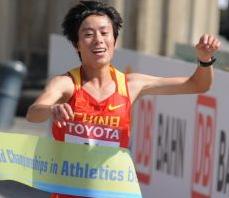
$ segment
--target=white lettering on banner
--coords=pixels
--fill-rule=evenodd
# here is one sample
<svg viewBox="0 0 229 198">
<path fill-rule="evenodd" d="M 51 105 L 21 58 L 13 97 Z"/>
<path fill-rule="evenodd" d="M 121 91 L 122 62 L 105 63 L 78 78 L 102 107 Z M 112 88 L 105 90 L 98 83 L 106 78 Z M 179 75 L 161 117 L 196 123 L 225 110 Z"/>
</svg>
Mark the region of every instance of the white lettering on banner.
<svg viewBox="0 0 229 198">
<path fill-rule="evenodd" d="M 193 162 L 192 185 L 192 198 L 211 198 L 212 184 L 213 179 L 212 177 L 214 157 L 214 143 L 216 127 L 216 122 L 215 124 L 216 116 L 216 102 L 215 98 L 210 97 L 201 95 L 199 95 L 197 101 L 196 115 L 195 134 L 194 141 Z"/>
<path fill-rule="evenodd" d="M 218 159 L 217 176 L 217 185 L 216 189 L 217 191 L 222 193 L 223 194 L 227 194 L 229 197 L 229 145 L 227 140 L 229 140 L 229 137 L 224 130 L 221 130 L 220 133 L 219 146 L 218 151 L 219 151 L 218 155 Z"/>
<path fill-rule="evenodd" d="M 182 119 L 167 115 L 162 115 L 164 114 L 160 113 L 158 119 L 158 135 L 157 142 L 156 169 L 169 175 L 172 175 L 178 177 L 183 177 L 184 171 L 184 151 L 186 128 L 186 121 Z"/>
<path fill-rule="evenodd" d="M 92 145 L 109 146 L 119 146 L 120 144 L 120 133 L 118 129 L 114 129 L 106 127 L 94 125 L 90 125 L 84 124 L 79 123 L 67 122 L 66 129 L 67 129 L 67 133 L 65 135 L 65 141 L 71 143 L 88 144 Z"/>
<path fill-rule="evenodd" d="M 138 111 L 137 113 L 138 117 L 136 131 L 137 135 L 136 142 L 136 151 L 134 157 L 135 157 L 136 169 L 137 175 L 140 182 L 145 184 L 149 184 L 151 181 L 152 170 L 152 166 L 153 162 L 152 163 L 153 155 L 152 157 L 153 150 L 152 152 L 153 145 L 152 147 L 153 137 L 153 133 L 154 105 L 154 101 L 151 97 L 151 99 L 147 99 L 141 98 L 138 103 Z"/>
</svg>

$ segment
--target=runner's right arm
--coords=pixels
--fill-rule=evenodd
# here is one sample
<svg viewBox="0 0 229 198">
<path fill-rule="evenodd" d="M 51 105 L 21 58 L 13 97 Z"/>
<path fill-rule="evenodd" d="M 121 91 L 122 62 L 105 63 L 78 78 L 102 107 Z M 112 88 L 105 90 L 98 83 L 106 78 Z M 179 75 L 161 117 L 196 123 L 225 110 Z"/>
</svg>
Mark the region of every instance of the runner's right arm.
<svg viewBox="0 0 229 198">
<path fill-rule="evenodd" d="M 63 76 L 57 76 L 52 79 L 45 88 L 43 92 L 29 108 L 26 117 L 27 120 L 31 122 L 41 122 L 45 121 L 49 118 L 52 117 L 53 121 L 56 122 L 59 127 L 64 124 L 64 121 L 69 119 L 73 119 L 74 115 L 72 110 L 69 104 L 66 103 L 71 97 L 74 91 L 74 84 L 70 76 L 65 75 Z"/>
</svg>

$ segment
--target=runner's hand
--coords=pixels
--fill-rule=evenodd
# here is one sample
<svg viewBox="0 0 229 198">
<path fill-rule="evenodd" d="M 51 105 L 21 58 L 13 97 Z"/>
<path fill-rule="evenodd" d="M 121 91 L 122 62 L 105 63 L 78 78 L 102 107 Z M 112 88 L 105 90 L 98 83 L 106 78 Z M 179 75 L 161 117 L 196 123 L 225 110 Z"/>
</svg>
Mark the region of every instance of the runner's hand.
<svg viewBox="0 0 229 198">
<path fill-rule="evenodd" d="M 56 104 L 51 106 L 51 112 L 53 120 L 53 122 L 57 124 L 57 126 L 61 128 L 62 126 L 66 126 L 66 121 L 71 120 L 75 119 L 74 118 L 74 114 L 73 111 L 71 107 L 68 103 L 64 103 L 62 104 Z"/>
<path fill-rule="evenodd" d="M 207 62 L 211 60 L 211 58 L 214 54 L 219 49 L 221 44 L 219 40 L 214 36 L 207 34 L 205 34 L 201 36 L 198 43 L 197 43 L 195 47 L 196 49 L 198 59 L 204 62 Z"/>
</svg>

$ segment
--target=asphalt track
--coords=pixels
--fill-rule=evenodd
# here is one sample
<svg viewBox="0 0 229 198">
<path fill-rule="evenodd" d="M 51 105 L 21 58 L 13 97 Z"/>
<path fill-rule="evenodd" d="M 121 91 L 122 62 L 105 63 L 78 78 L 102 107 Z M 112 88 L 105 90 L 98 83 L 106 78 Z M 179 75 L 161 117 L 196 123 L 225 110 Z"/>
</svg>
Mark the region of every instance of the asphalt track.
<svg viewBox="0 0 229 198">
<path fill-rule="evenodd" d="M 50 194 L 46 192 L 41 191 L 13 181 L 0 181 L 0 198 L 49 198 Z M 47 130 L 49 124 L 48 123 L 36 124 L 32 124 L 28 122 L 23 118 L 16 118 L 14 124 L 11 129 L 3 132 L 8 132 L 13 133 L 11 132 L 22 133 L 30 134 L 32 135 L 49 136 L 49 132 Z"/>
</svg>

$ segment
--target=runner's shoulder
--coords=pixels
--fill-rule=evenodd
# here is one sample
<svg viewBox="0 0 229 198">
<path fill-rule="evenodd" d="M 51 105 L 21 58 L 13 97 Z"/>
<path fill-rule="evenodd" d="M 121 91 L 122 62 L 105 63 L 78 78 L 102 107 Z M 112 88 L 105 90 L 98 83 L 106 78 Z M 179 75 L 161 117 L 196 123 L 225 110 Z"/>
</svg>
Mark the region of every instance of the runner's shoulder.
<svg viewBox="0 0 229 198">
<path fill-rule="evenodd" d="M 130 82 L 138 83 L 138 81 L 142 79 L 144 75 L 139 73 L 130 73 L 126 74 L 126 76 L 127 82 L 132 83 Z"/>
<path fill-rule="evenodd" d="M 49 84 L 60 85 L 68 85 L 70 86 L 71 84 L 74 85 L 72 78 L 67 72 L 66 74 L 60 75 L 55 76 L 50 79 Z"/>
<path fill-rule="evenodd" d="M 58 90 L 64 93 L 72 93 L 74 90 L 74 83 L 71 76 L 70 75 L 66 73 L 66 74 L 54 76 L 53 79 L 52 77 L 48 83 L 46 88 L 49 89 Z"/>
</svg>

